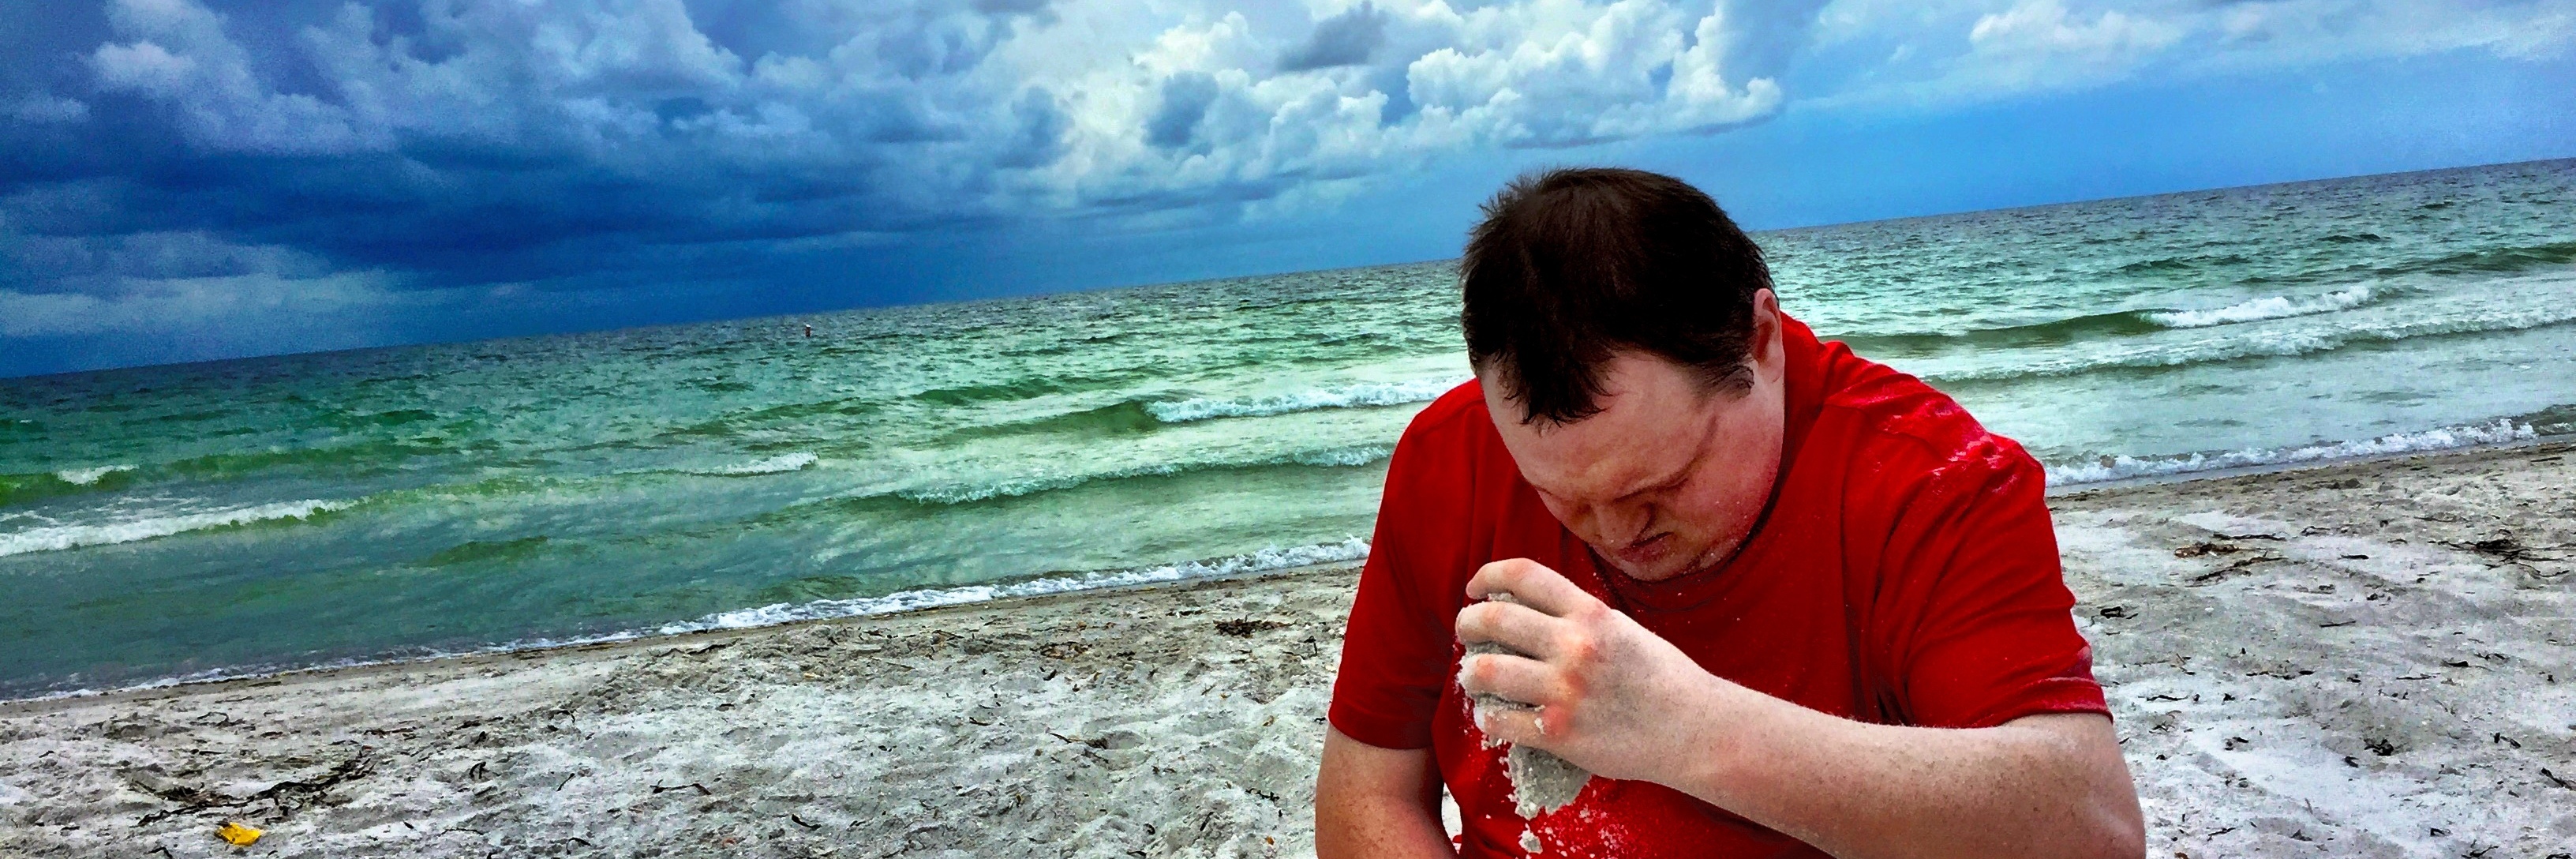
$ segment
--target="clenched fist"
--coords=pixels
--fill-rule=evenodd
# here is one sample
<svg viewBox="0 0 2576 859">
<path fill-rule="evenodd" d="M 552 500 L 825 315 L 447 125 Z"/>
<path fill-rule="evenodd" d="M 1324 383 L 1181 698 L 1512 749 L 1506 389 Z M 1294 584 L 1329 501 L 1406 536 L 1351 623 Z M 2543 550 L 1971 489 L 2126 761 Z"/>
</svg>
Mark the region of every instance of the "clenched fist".
<svg viewBox="0 0 2576 859">
<path fill-rule="evenodd" d="M 1459 679 L 1465 691 L 1531 705 L 1531 709 L 1479 707 L 1478 726 L 1491 739 L 1543 749 L 1603 777 L 1680 785 L 1723 749 L 1710 726 L 1724 724 L 1725 709 L 1753 693 L 1702 669 L 1677 647 L 1585 592 L 1553 570 L 1524 558 L 1485 564 L 1466 586 L 1471 601 L 1506 592 L 1518 602 L 1480 601 L 1459 611 L 1455 630 L 1462 644 L 1495 644 L 1516 653 L 1483 653 L 1463 658 Z"/>
</svg>

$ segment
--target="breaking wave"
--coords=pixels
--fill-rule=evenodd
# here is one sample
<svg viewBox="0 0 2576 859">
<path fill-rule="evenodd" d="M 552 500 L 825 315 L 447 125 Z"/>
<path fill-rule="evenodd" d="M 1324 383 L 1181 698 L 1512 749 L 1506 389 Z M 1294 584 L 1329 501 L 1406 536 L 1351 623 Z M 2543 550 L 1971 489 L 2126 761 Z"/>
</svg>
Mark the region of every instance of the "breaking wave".
<svg viewBox="0 0 2576 859">
<path fill-rule="evenodd" d="M 809 452 L 793 452 L 785 454 L 731 465 L 697 469 L 687 469 L 688 473 L 710 476 L 750 476 L 785 473 L 803 470 L 819 461 L 817 455 Z"/>
<path fill-rule="evenodd" d="M 84 486 L 97 484 L 106 476 L 135 470 L 133 465 L 114 465 L 76 469 L 66 469 L 53 473 L 57 478 L 69 484 Z"/>
<path fill-rule="evenodd" d="M 2024 324 L 1955 332 L 1873 333 L 1859 332 L 1828 338 L 1842 340 L 1864 355 L 1930 355 L 1954 350 L 2031 348 L 2153 334 L 2163 332 L 2335 312 L 2369 306 L 2395 297 L 2402 291 L 2363 284 L 2307 300 L 2275 295 L 2210 309 L 2163 309 L 2117 311 Z"/>
<path fill-rule="evenodd" d="M 117 464 L 22 474 L 0 474 L 0 507 L 55 496 L 114 491 L 137 485 L 178 481 L 223 481 L 291 474 L 344 477 L 400 471 L 410 459 L 458 454 L 463 448 L 435 438 L 370 440 L 314 447 L 253 450 L 206 454 L 146 465 Z"/>
<path fill-rule="evenodd" d="M 1222 418 L 1268 416 L 1329 409 L 1389 406 L 1431 401 L 1465 381 L 1466 377 L 1417 380 L 1391 383 L 1363 383 L 1281 395 L 1246 398 L 1218 399 L 1205 398 L 1148 404 L 1145 409 L 1156 419 L 1166 423 L 1179 423 Z"/>
<path fill-rule="evenodd" d="M 2160 311 L 2144 313 L 2144 318 L 2163 327 L 2185 329 L 2327 313 L 2359 307 L 2372 301 L 2375 293 L 2369 285 L 2360 285 L 2315 299 L 2301 300 L 2278 296 L 2265 297 L 2213 309 Z"/>
<path fill-rule="evenodd" d="M 193 513 L 148 517 L 102 524 L 65 525 L 33 528 L 0 535 L 0 556 L 137 542 L 195 531 L 241 526 L 271 521 L 308 519 L 314 515 L 350 506 L 347 501 L 301 500 L 238 507 Z"/>
<path fill-rule="evenodd" d="M 0 474 L 0 507 L 56 496 L 115 490 L 130 484 L 134 473 L 134 466 L 114 465 L 24 474 Z"/>
<path fill-rule="evenodd" d="M 1090 484 L 1138 478 L 1164 477 L 1196 472 L 1233 471 L 1286 467 L 1359 467 L 1382 461 L 1391 456 L 1391 445 L 1358 445 L 1246 460 L 1218 460 L 1163 463 L 1082 474 L 1036 476 L 993 482 L 906 490 L 890 493 L 894 497 L 913 502 L 943 505 L 964 504 L 1050 492 Z"/>
<path fill-rule="evenodd" d="M 2224 469 L 2316 462 L 2425 451 L 2434 451 L 2528 440 L 2538 436 L 2533 426 L 2504 419 L 2491 424 L 2450 427 L 2388 435 L 2365 440 L 2324 443 L 2293 447 L 2215 452 L 2197 452 L 2185 455 L 2140 457 L 2123 455 L 2102 457 L 2098 461 L 2044 465 L 2050 486 L 2066 486 L 2137 478 L 2166 476 Z"/>
</svg>

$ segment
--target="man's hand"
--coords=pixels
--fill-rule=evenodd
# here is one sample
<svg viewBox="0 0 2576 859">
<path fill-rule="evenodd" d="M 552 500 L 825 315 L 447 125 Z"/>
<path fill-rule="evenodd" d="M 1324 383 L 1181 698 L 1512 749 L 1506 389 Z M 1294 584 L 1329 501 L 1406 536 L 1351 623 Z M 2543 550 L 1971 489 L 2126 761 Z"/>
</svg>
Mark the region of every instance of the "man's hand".
<svg viewBox="0 0 2576 859">
<path fill-rule="evenodd" d="M 1493 642 L 1528 656 L 1501 654 L 1470 655 L 1462 660 L 1459 680 L 1467 693 L 1495 695 L 1536 709 L 1480 708 L 1479 729 L 1494 740 L 1537 747 L 1603 777 L 1673 784 L 1687 776 L 1678 749 L 1711 750 L 1711 739 L 1696 730 L 1733 684 L 1707 672 L 1676 647 L 1537 562 L 1515 559 L 1485 564 L 1466 586 L 1471 600 L 1508 592 L 1518 604 L 1492 601 L 1469 605 L 1457 616 L 1456 633 L 1464 643 Z"/>
<path fill-rule="evenodd" d="M 1534 705 L 1536 710 L 1489 709 L 1479 728 L 1494 739 L 1538 747 L 1601 776 L 1661 783 L 1843 857 L 2138 857 L 2144 852 L 2142 820 L 2110 720 L 2093 713 L 2038 713 L 1988 728 L 1952 729 L 1868 724 L 1817 712 L 1713 676 L 1665 640 L 1535 562 L 1519 559 L 1486 564 L 1466 587 L 1471 600 L 1506 591 L 1519 603 L 1480 602 L 1460 611 L 1455 628 L 1462 642 L 1491 642 L 1526 655 L 1484 654 L 1464 658 L 1459 679 L 1464 690 Z"/>
</svg>

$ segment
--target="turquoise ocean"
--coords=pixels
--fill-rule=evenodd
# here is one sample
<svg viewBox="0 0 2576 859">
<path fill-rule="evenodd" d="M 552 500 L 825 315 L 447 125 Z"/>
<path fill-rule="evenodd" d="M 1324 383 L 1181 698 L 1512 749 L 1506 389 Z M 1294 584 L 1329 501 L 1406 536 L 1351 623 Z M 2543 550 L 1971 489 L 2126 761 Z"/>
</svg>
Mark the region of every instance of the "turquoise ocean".
<svg viewBox="0 0 2576 859">
<path fill-rule="evenodd" d="M 1389 448 L 1421 405 L 1468 375 L 1456 322 L 1455 263 L 1442 261 L 980 302 L 0 379 L 0 699 L 313 666 L 767 623 L 1363 558 Z M 1789 312 L 1867 356 L 1928 379 L 2043 459 L 2055 485 L 2505 442 L 2576 432 L 2576 159 L 2288 184 L 1759 233 Z"/>
</svg>

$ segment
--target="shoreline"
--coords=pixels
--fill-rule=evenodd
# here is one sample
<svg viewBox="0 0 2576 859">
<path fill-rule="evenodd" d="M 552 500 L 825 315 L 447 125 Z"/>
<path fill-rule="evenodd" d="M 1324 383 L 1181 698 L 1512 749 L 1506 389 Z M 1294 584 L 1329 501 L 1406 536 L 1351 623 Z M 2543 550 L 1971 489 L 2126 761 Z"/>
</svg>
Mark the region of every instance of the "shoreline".
<svg viewBox="0 0 2576 859">
<path fill-rule="evenodd" d="M 18 697 L 0 697 L 0 714 L 6 714 L 11 706 L 63 700 L 86 700 L 200 686 L 211 686 L 311 674 L 438 663 L 443 661 L 512 657 L 521 654 L 587 650 L 733 632 L 747 632 L 874 617 L 889 617 L 1017 601 L 1110 594 L 1279 575 L 1289 575 L 1347 567 L 1355 570 L 1360 560 L 1336 560 L 1123 582 L 933 604 L 917 607 L 793 618 L 774 622 L 711 626 L 664 632 L 668 627 L 702 622 L 705 618 L 788 605 L 757 606 L 702 615 L 700 621 L 674 622 L 651 628 L 539 643 L 506 643 L 472 650 L 440 652 L 415 656 L 347 659 L 306 666 L 272 669 L 245 668 L 238 675 L 220 669 L 107 689 L 78 689 Z M 1230 557 L 1074 575 L 1110 578 L 1155 570 L 1236 560 L 1247 556 Z M 1045 573 L 1026 578 L 959 588 L 992 587 L 1004 588 L 1066 579 L 1063 573 Z M 942 593 L 947 591 L 907 591 L 870 599 L 886 599 L 911 593 Z M 1299 549 L 1348 545 L 1343 543 L 1303 547 Z"/>
<path fill-rule="evenodd" d="M 900 616 L 977 606 L 1119 594 L 1250 578 L 1284 577 L 1343 568 L 1356 569 L 1363 558 L 1237 571 L 964 601 L 913 608 L 790 619 L 772 623 L 713 627 L 673 632 L 634 630 L 564 641 L 524 645 L 501 644 L 475 650 L 389 658 L 361 658 L 314 665 L 209 677 L 198 674 L 100 690 L 80 689 L 18 697 L 0 697 L 0 715 L 8 715 L 21 706 L 48 702 L 114 700 L 163 691 L 246 683 L 321 673 L 355 671 L 463 660 L 515 658 L 522 654 L 576 651 L 689 639 L 714 634 L 781 629 L 862 618 Z M 2347 458 L 2258 464 L 2169 474 L 2143 475 L 2049 487 L 2045 495 L 2052 502 L 2155 487 L 2421 459 L 2438 459 L 2533 450 L 2576 450 L 2576 435 L 2561 434 L 2452 448 L 2387 452 Z M 993 583 L 987 586 L 1005 586 L 1065 577 L 1060 574 L 1041 574 L 1026 579 Z M 1072 574 L 1115 575 L 1159 567 Z M 709 617 L 770 607 L 749 607 L 702 616 Z M 1202 565 L 1215 558 L 1181 563 Z"/>
<path fill-rule="evenodd" d="M 2576 434 L 2539 435 L 2502 442 L 2482 443 L 2450 448 L 2382 452 L 2350 457 L 2256 464 L 2163 474 L 2142 475 L 2048 487 L 2047 498 L 2054 499 L 2164 485 L 2222 480 L 2348 466 L 2368 465 L 2400 460 L 2460 457 L 2537 448 L 2576 449 Z"/>
<path fill-rule="evenodd" d="M 316 676 L 362 675 L 444 664 L 471 665 L 522 661 L 552 654 L 608 651 L 635 647 L 678 646 L 680 642 L 727 638 L 870 619 L 907 618 L 974 609 L 1048 605 L 1087 598 L 1186 589 L 1212 584 L 1294 578 L 1323 574 L 1358 574 L 1358 561 L 1317 563 L 1263 570 L 1252 570 L 1005 597 L 885 612 L 796 619 L 765 625 L 708 628 L 669 633 L 652 633 L 513 648 L 338 663 L 197 680 L 166 680 L 104 690 L 79 690 L 0 700 L 0 718 L 33 711 L 43 705 L 123 701 L 167 693 L 209 692 L 228 686 L 263 687 Z"/>
</svg>

